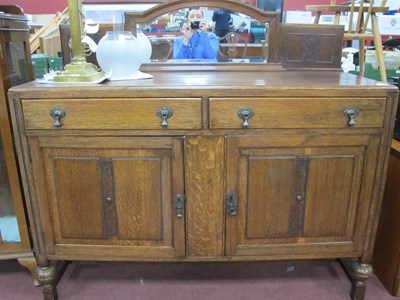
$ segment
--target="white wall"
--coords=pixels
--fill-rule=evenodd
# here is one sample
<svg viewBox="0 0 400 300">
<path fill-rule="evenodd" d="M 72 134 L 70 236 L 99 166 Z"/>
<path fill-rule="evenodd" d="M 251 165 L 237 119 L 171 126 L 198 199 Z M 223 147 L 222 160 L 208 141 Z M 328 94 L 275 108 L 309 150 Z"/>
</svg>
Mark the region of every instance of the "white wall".
<svg viewBox="0 0 400 300">
<path fill-rule="evenodd" d="M 396 9 L 400 8 L 400 1 L 398 0 L 387 0 L 386 5 L 387 7 L 388 5 L 390 9 Z M 381 3 L 381 1 L 377 1 L 380 3 Z"/>
</svg>

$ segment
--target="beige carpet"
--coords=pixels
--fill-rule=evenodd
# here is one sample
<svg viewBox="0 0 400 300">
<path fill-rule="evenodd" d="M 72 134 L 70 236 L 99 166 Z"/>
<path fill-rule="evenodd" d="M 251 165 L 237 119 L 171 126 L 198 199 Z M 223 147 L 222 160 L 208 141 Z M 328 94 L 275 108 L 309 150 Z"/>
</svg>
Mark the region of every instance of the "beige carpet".
<svg viewBox="0 0 400 300">
<path fill-rule="evenodd" d="M 209 264 L 205 263 L 147 264 L 123 263 L 70 263 L 58 285 L 59 299 L 74 299 L 151 300 L 155 299 L 168 300 L 207 300 L 293 300 L 334 300 L 349 299 L 350 283 L 338 263 L 330 261 L 300 261 L 296 262 L 226 263 Z M 41 288 L 36 288 L 32 285 L 28 271 L 22 267 L 14 260 L 0 261 L 0 300 L 42 299 Z M 379 300 L 400 299 L 390 295 L 375 276 L 368 281 L 365 300 Z"/>
</svg>

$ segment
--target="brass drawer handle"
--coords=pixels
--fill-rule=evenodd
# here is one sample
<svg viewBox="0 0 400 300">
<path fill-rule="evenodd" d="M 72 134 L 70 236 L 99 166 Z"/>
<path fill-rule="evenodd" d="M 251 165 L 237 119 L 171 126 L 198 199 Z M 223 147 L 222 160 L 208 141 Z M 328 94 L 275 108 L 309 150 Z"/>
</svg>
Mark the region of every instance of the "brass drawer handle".
<svg viewBox="0 0 400 300">
<path fill-rule="evenodd" d="M 61 108 L 54 108 L 50 110 L 50 115 L 55 119 L 54 126 L 57 127 L 61 127 L 61 118 L 65 116 L 66 115 L 65 111 Z"/>
<path fill-rule="evenodd" d="M 163 119 L 162 120 L 161 126 L 164 128 L 168 127 L 168 124 L 167 119 L 173 116 L 173 110 L 170 108 L 166 107 L 162 107 L 157 110 L 157 116 L 158 116 Z"/>
<path fill-rule="evenodd" d="M 348 124 L 349 126 L 353 126 L 356 125 L 355 119 L 358 115 L 359 113 L 359 109 L 354 107 L 349 107 L 344 110 L 344 115 L 348 117 L 349 119 Z"/>
<path fill-rule="evenodd" d="M 242 127 L 247 128 L 249 127 L 249 119 L 253 117 L 254 115 L 254 111 L 252 109 L 248 108 L 243 108 L 238 111 L 238 116 L 242 119 L 244 120 Z"/>
</svg>

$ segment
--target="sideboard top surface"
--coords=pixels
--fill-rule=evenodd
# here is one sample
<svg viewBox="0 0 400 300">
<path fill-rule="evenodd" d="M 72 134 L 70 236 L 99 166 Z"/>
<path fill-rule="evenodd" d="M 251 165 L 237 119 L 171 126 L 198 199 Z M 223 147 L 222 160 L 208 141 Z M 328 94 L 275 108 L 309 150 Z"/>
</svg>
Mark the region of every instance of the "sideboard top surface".
<svg viewBox="0 0 400 300">
<path fill-rule="evenodd" d="M 98 97 L 121 96 L 125 93 L 132 97 L 132 91 L 160 92 L 173 92 L 170 96 L 190 95 L 195 96 L 218 96 L 220 91 L 232 91 L 232 96 L 243 96 L 236 93 L 239 90 L 266 93 L 282 93 L 288 95 L 292 92 L 294 97 L 299 92 L 329 90 L 335 90 L 340 93 L 357 93 L 357 90 L 363 90 L 365 96 L 365 89 L 370 90 L 372 96 L 383 91 L 391 90 L 396 91 L 397 87 L 392 85 L 342 72 L 316 71 L 273 71 L 267 72 L 257 71 L 253 72 L 249 71 L 159 71 L 150 73 L 155 77 L 149 79 L 118 81 L 107 81 L 100 84 L 86 83 L 54 83 L 45 84 L 35 81 L 12 88 L 11 92 L 24 92 L 24 98 L 34 98 L 43 93 L 53 93 L 58 94 L 66 89 L 70 95 L 59 95 L 64 98 L 73 97 L 89 97 L 94 96 Z"/>
</svg>

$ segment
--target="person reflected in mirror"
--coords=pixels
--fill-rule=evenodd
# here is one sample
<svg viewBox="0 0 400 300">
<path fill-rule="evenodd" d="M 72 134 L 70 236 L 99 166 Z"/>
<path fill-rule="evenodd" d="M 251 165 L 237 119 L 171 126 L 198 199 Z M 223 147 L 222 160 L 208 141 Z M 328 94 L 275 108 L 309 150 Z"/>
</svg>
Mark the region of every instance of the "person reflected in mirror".
<svg viewBox="0 0 400 300">
<path fill-rule="evenodd" d="M 204 18 L 203 12 L 198 9 L 191 9 L 188 13 L 187 18 L 187 22 L 182 26 L 181 31 L 183 35 L 178 37 L 174 40 L 173 57 L 175 59 L 216 59 L 219 47 L 219 42 L 215 33 L 207 31 L 208 23 Z"/>
<path fill-rule="evenodd" d="M 215 24 L 214 30 L 216 35 L 221 38 L 223 37 L 230 32 L 230 28 L 232 20 L 231 13 L 230 11 L 223 9 L 219 9 L 215 10 L 212 17 L 212 21 L 216 23 Z M 224 40 L 221 40 L 222 44 L 226 42 L 225 38 Z"/>
</svg>

